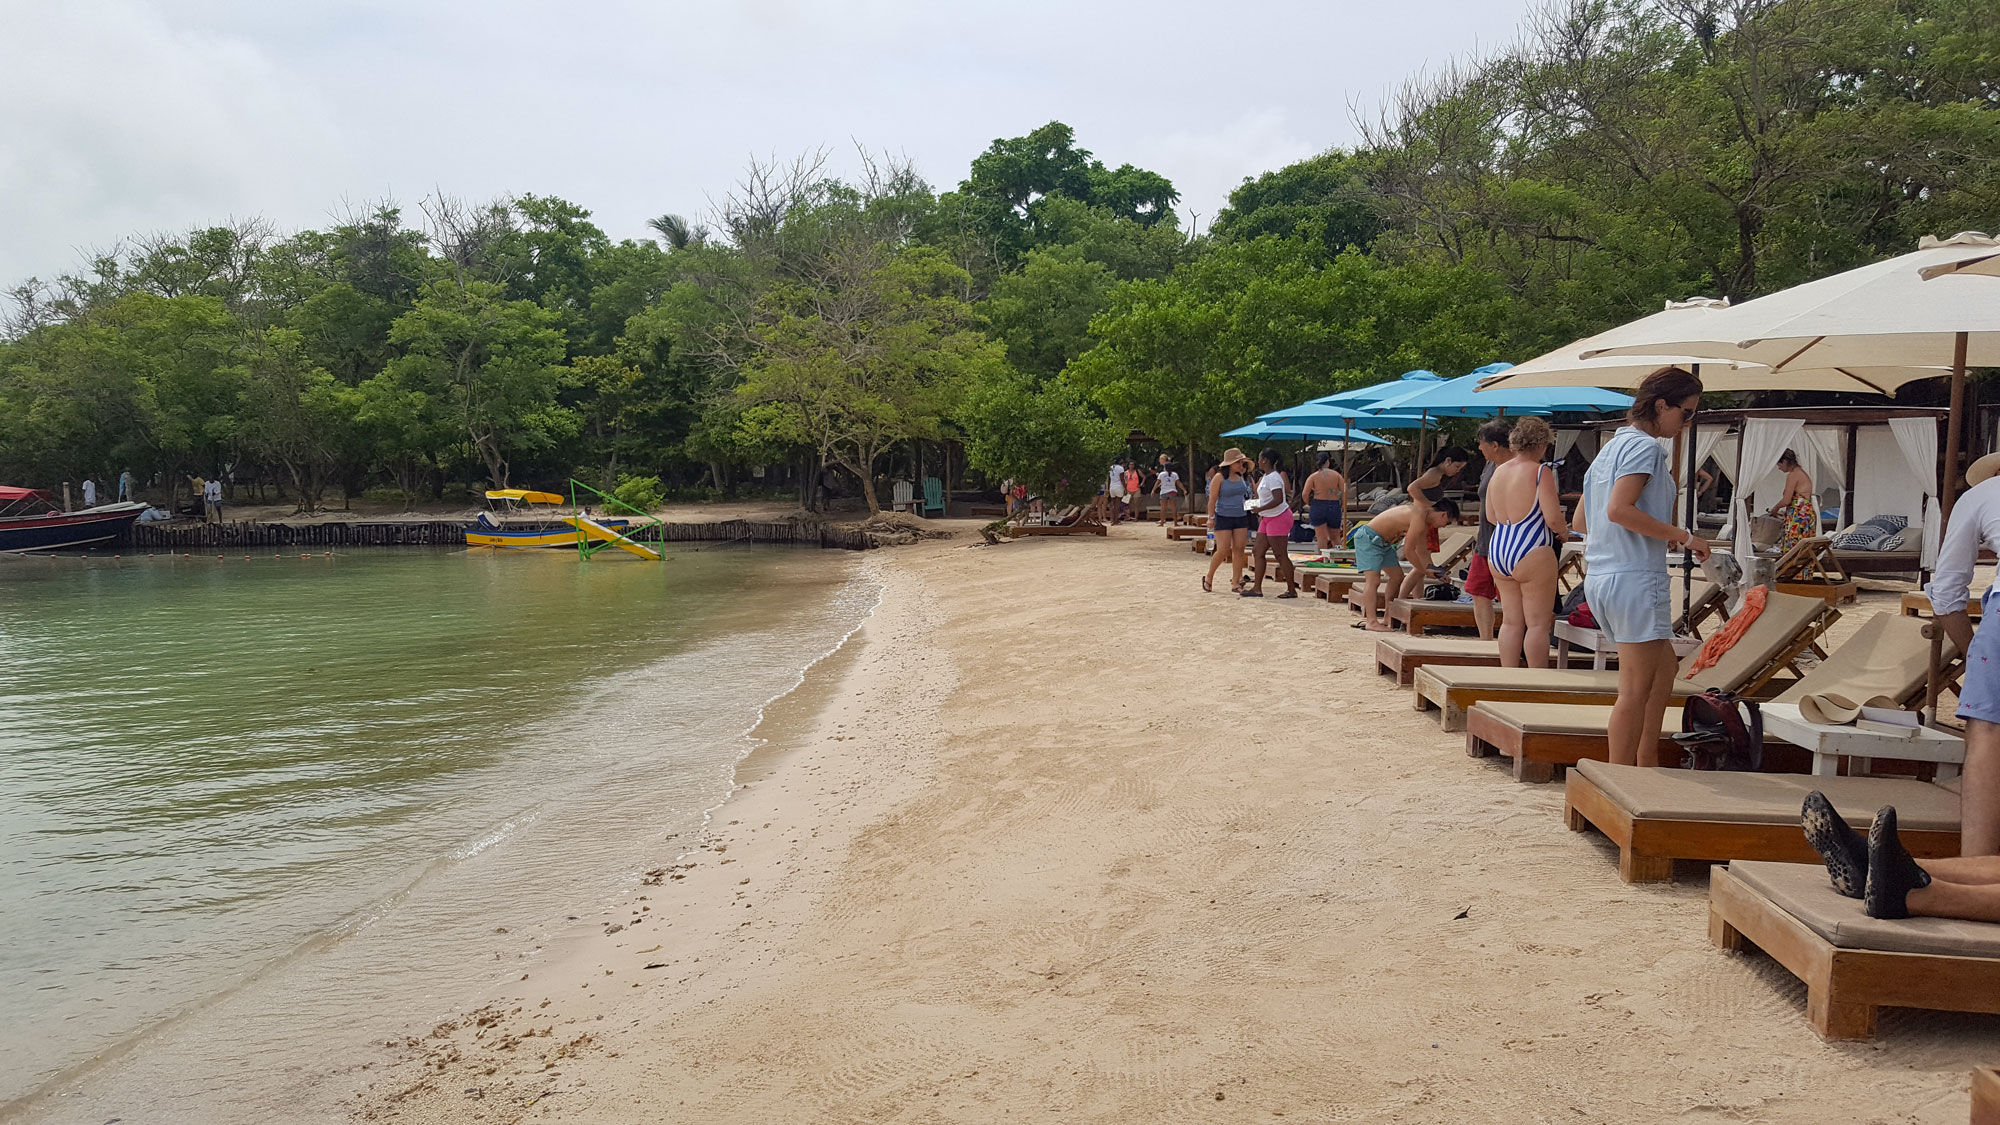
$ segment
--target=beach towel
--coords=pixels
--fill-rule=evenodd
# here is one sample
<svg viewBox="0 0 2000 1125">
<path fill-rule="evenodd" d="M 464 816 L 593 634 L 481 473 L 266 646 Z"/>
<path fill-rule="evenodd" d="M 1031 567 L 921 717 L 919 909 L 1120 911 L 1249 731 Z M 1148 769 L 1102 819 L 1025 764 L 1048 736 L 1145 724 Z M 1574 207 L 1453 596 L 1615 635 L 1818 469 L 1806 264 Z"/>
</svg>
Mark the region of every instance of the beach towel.
<svg viewBox="0 0 2000 1125">
<path fill-rule="evenodd" d="M 1742 606 L 1738 613 L 1705 641 L 1690 669 L 1690 674 L 1699 672 L 1716 665 L 1741 637 L 1761 614 L 1768 601 L 1769 588 L 1761 585 L 1745 590 Z"/>
</svg>

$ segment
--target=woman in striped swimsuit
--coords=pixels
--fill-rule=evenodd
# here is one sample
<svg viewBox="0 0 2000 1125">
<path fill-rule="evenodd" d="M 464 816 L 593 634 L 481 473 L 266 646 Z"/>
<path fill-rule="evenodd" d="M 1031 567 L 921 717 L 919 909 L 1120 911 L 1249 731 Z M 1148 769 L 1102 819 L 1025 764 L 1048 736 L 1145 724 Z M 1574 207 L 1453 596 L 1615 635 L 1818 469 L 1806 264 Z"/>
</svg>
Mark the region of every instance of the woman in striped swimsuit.
<svg viewBox="0 0 2000 1125">
<path fill-rule="evenodd" d="M 1507 442 L 1515 455 L 1496 468 L 1487 490 L 1487 510 L 1493 526 L 1486 556 L 1501 599 L 1502 617 L 1498 632 L 1499 650 L 1503 666 L 1519 666 L 1524 655 L 1528 667 L 1547 667 L 1557 585 L 1557 546 L 1569 535 L 1553 472 L 1543 463 L 1555 438 L 1549 424 L 1531 416 L 1515 423 Z"/>
</svg>

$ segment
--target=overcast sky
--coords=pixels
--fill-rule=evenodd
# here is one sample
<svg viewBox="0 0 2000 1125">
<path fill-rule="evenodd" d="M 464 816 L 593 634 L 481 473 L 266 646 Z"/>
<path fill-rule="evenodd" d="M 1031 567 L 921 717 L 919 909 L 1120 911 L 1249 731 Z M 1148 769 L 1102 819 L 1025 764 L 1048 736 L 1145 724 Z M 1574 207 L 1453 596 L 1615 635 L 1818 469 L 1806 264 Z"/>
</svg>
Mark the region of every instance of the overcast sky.
<svg viewBox="0 0 2000 1125">
<path fill-rule="evenodd" d="M 646 237 L 645 219 L 668 210 L 696 216 L 725 191 L 751 155 L 789 156 L 821 145 L 849 153 L 854 143 L 909 155 L 935 187 L 952 187 L 987 144 L 1059 118 L 1107 164 L 1130 162 L 1168 175 L 1204 224 L 1242 178 L 1354 139 L 1351 104 L 1371 104 L 1416 69 L 1513 41 L 1528 0 L 1087 3 L 1076 0 L 707 0 L 703 3 L 482 0 L 0 0 L 0 285 L 74 269 L 83 253 L 129 235 L 258 215 L 288 230 L 322 223 L 345 206 L 392 196 L 407 206 L 433 190 L 479 199 L 514 193 L 556 194 L 589 208 L 612 237 Z"/>
</svg>

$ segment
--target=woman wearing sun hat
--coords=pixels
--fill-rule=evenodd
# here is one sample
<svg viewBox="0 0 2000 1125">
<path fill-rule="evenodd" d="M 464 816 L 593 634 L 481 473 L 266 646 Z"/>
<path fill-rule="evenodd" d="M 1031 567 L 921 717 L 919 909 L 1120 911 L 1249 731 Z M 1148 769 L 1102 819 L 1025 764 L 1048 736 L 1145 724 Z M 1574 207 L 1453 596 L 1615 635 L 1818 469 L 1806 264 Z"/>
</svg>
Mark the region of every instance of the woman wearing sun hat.
<svg viewBox="0 0 2000 1125">
<path fill-rule="evenodd" d="M 1961 855 L 1970 856 L 2000 855 L 2000 628 L 1974 630 L 1966 610 L 1979 549 L 2000 549 L 2000 475 L 2000 452 L 1978 458 L 1965 472 L 1969 489 L 1957 498 L 1944 533 L 1931 583 L 1926 588 L 1937 621 L 1967 660 L 1956 715 L 1966 723 L 1964 763 L 1962 767 Z M 1982 602 L 1993 600 L 1990 587 Z"/>
<path fill-rule="evenodd" d="M 1209 487 L 1209 525 L 1216 542 L 1202 585 L 1205 591 L 1212 591 L 1213 577 L 1220 564 L 1226 559 L 1232 564 L 1231 591 L 1240 593 L 1247 552 L 1248 535 L 1252 520 L 1245 505 L 1252 495 L 1252 487 L 1245 474 L 1252 464 L 1239 448 L 1231 447 L 1223 455 Z"/>
</svg>

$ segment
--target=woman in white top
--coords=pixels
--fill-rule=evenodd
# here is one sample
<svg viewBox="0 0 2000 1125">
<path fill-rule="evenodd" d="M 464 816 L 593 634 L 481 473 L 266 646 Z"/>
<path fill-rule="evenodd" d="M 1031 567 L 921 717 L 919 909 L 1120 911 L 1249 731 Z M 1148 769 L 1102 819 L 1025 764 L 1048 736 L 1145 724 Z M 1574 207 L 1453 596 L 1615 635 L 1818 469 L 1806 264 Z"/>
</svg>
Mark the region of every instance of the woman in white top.
<svg viewBox="0 0 2000 1125">
<path fill-rule="evenodd" d="M 1261 475 L 1252 513 L 1257 521 L 1254 574 L 1252 588 L 1241 592 L 1244 597 L 1261 597 L 1267 551 L 1276 551 L 1279 577 L 1285 582 L 1286 590 L 1279 598 L 1294 598 L 1298 596 L 1295 576 L 1289 553 L 1289 537 L 1294 521 L 1287 499 L 1288 484 L 1280 468 L 1281 456 L 1275 449 L 1266 449 L 1259 456 L 1258 467 Z"/>
<path fill-rule="evenodd" d="M 1160 504 L 1158 524 L 1163 527 L 1170 522 L 1179 523 L 1178 507 L 1180 483 L 1178 474 L 1172 469 L 1170 464 L 1163 457 L 1156 478 L 1156 490 Z"/>
</svg>

